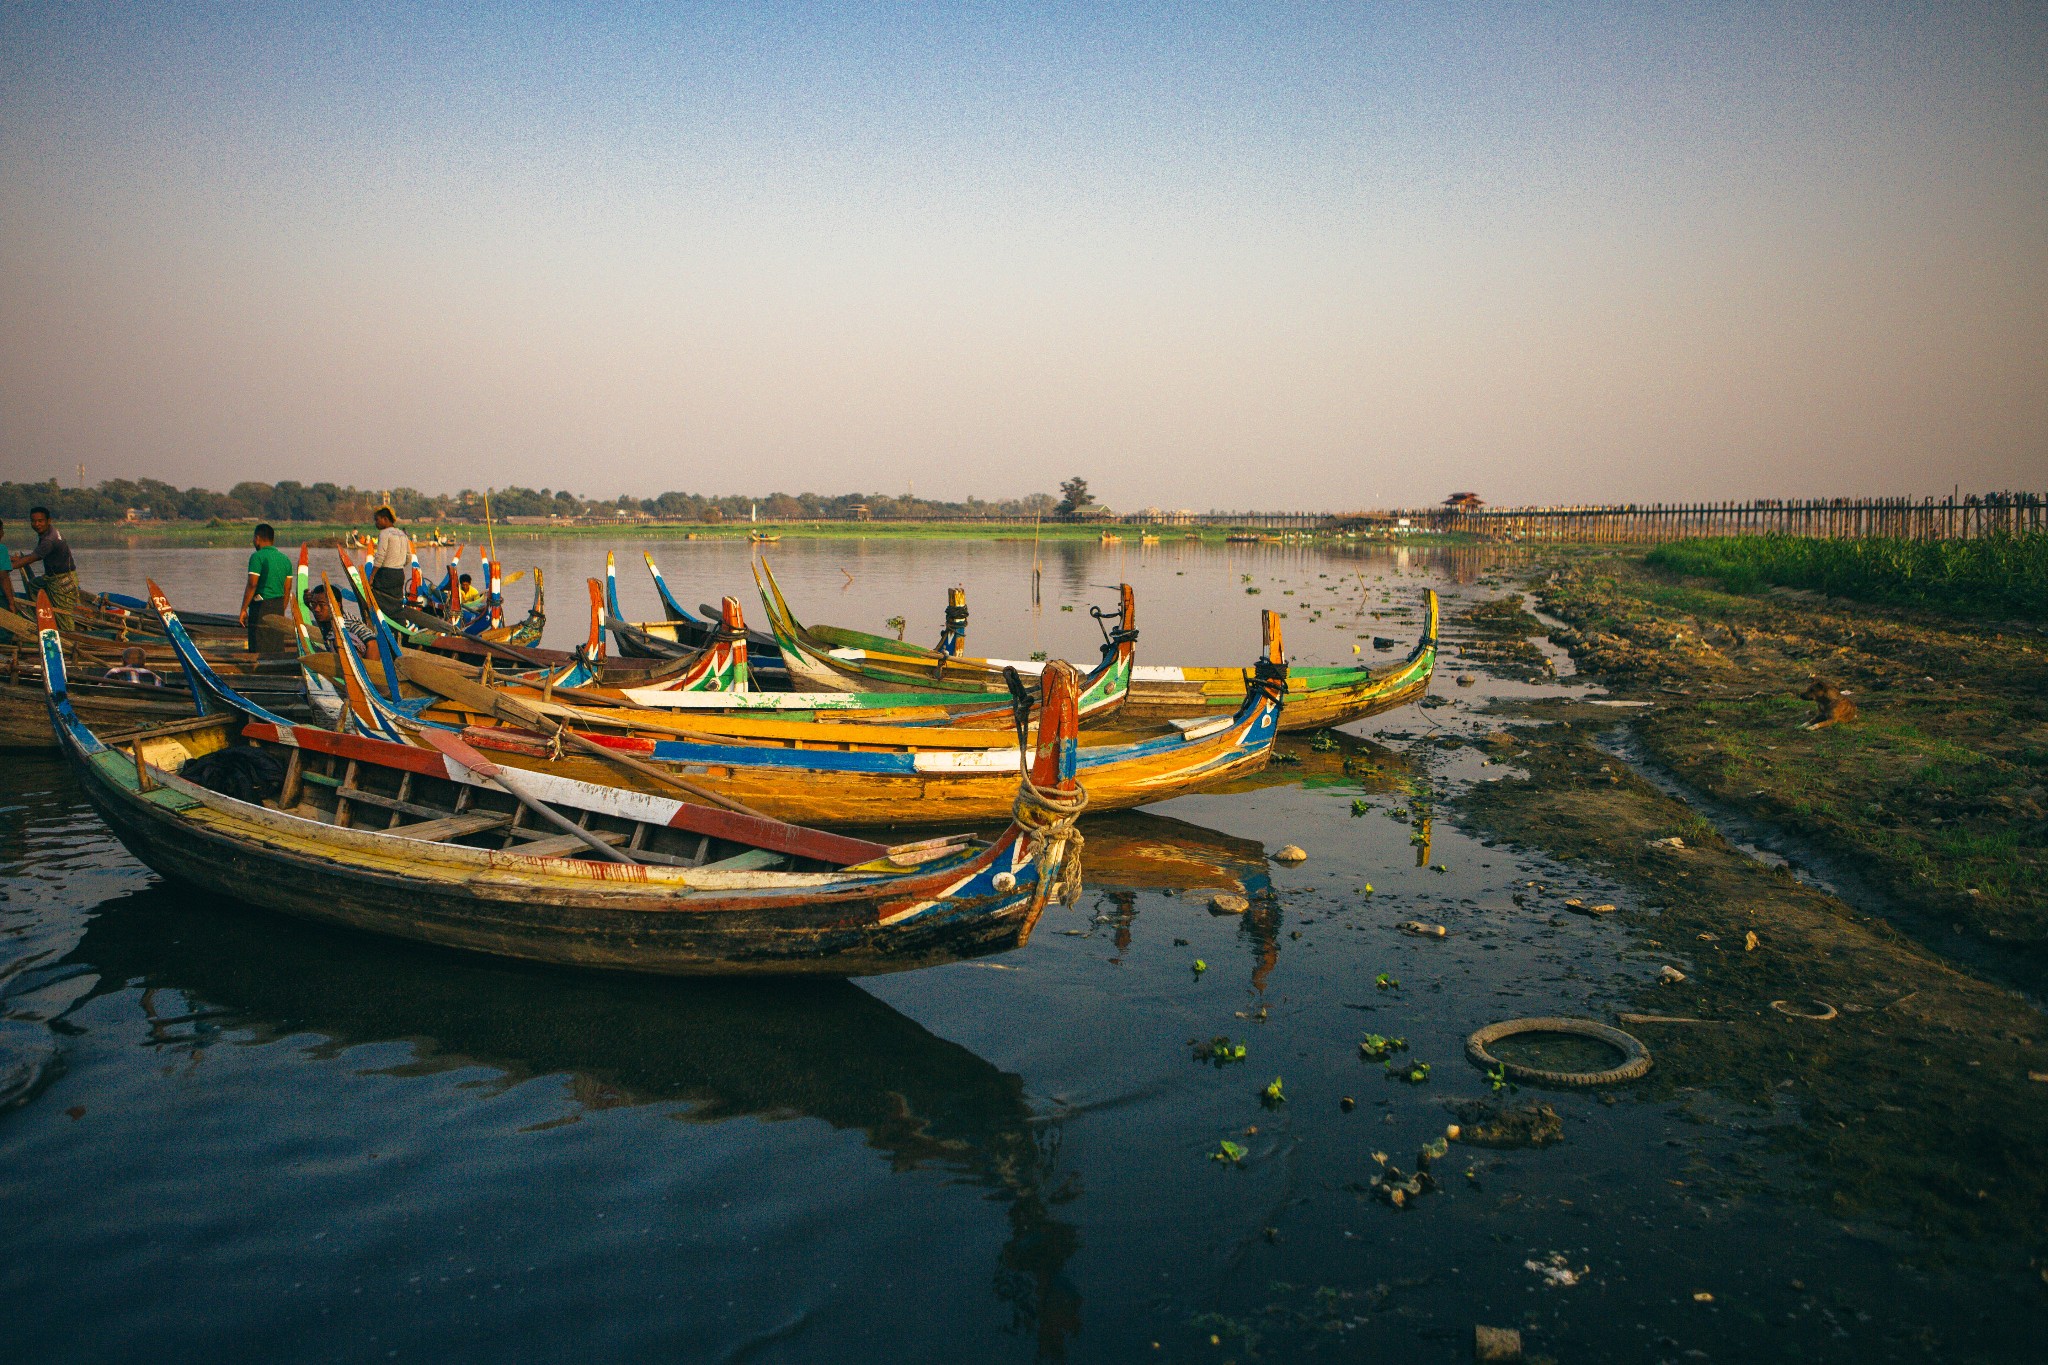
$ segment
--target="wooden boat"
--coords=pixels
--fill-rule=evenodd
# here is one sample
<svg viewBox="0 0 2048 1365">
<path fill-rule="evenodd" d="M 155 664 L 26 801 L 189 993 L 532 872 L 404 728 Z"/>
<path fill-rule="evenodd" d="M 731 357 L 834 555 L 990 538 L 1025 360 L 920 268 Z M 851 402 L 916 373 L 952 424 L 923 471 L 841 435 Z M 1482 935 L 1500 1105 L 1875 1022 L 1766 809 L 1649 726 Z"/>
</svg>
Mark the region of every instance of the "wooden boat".
<svg viewBox="0 0 2048 1365">
<path fill-rule="evenodd" d="M 1026 749 L 996 731 L 803 723 L 791 733 L 738 737 L 708 732 L 667 716 L 534 703 L 488 689 L 464 706 L 462 737 L 507 765 L 660 793 L 676 790 L 779 819 L 815 824 L 871 825 L 987 822 L 1009 810 L 1010 775 L 1018 770 Z M 1075 758 L 1095 809 L 1119 809 L 1164 800 L 1255 772 L 1266 763 L 1277 728 L 1286 665 L 1272 662 L 1281 648 L 1278 617 L 1265 612 L 1266 656 L 1255 664 L 1256 683 L 1238 712 L 1138 736 L 1100 730 L 1081 733 Z M 435 727 L 387 703 L 369 683 L 352 648 L 344 648 L 351 726 L 396 741 L 413 741 Z M 1015 690 L 1020 707 L 1029 705 L 1021 677 Z M 232 690 L 220 683 L 215 690 L 234 705 Z M 766 732 L 776 723 L 762 718 L 752 724 Z"/>
<path fill-rule="evenodd" d="M 961 691 L 999 691 L 1004 668 L 1028 674 L 1040 667 L 1035 661 L 940 657 L 936 652 L 843 628 L 805 626 L 795 620 L 765 558 L 758 569 L 763 601 L 783 656 L 800 685 L 815 689 L 868 687 L 906 690 L 919 686 Z M 1374 715 L 1418 699 L 1426 690 L 1435 665 L 1439 633 L 1439 601 L 1433 590 L 1425 590 L 1426 622 L 1421 639 L 1405 659 L 1385 665 L 1289 666 L 1283 729 L 1293 731 L 1328 728 Z M 1128 695 L 1115 723 L 1134 726 L 1231 713 L 1247 699 L 1246 674 L 1238 668 L 1134 665 Z M 1099 622 L 1111 619 L 1091 607 Z"/>
<path fill-rule="evenodd" d="M 984 693 L 802 692 L 752 688 L 747 634 L 739 602 L 728 596 L 720 607 L 721 632 L 695 661 L 678 659 L 667 675 L 634 684 L 604 676 L 600 667 L 586 669 L 583 678 L 572 678 L 566 670 L 547 679 L 500 679 L 509 691 L 523 681 L 525 696 L 537 689 L 577 706 L 618 707 L 689 713 L 691 726 L 740 733 L 722 723 L 733 716 L 766 715 L 792 722 L 829 720 L 836 723 L 1006 729 L 1012 724 L 1011 701 Z M 1100 661 L 1080 682 L 1079 717 L 1084 727 L 1113 717 L 1127 696 L 1138 633 L 1126 626 L 1106 634 Z M 594 619 L 586 662 L 602 665 L 602 638 L 596 580 L 592 580 Z M 1134 607 L 1127 587 L 1122 620 L 1134 621 Z"/>
<path fill-rule="evenodd" d="M 80 666 L 72 687 L 79 712 L 96 726 L 132 726 L 191 717 L 198 711 L 180 661 L 163 635 L 148 645 L 68 635 L 64 639 Z M 0 750 L 56 752 L 57 740 L 49 722 L 38 634 L 34 621 L 0 609 L 0 684 Z M 216 671 L 230 678 L 239 691 L 271 709 L 295 717 L 307 714 L 300 681 L 290 661 L 236 653 L 209 655 Z M 162 685 L 137 684 L 102 676 L 120 663 L 123 648 L 142 648 L 145 666 L 162 676 Z"/>
<path fill-rule="evenodd" d="M 718 613 L 707 609 L 701 618 L 685 610 L 671 593 L 651 553 L 642 554 L 664 606 L 665 621 L 633 623 L 626 618 L 618 598 L 615 554 L 607 551 L 605 584 L 606 626 L 620 655 L 630 659 L 668 659 L 689 658 L 717 641 L 722 628 Z M 773 690 L 789 687 L 792 680 L 782 661 L 775 639 L 770 635 L 749 630 L 750 669 L 759 686 Z"/>
<path fill-rule="evenodd" d="M 88 799 L 129 851 L 168 878 L 284 913 L 434 944 L 548 962 L 654 973 L 812 973 L 843 976 L 898 970 L 1024 943 L 1059 879 L 1078 891 L 1078 869 L 1067 864 L 1073 817 L 1087 800 L 1076 784 L 1072 670 L 1049 672 L 1045 723 L 1028 778 L 1009 773 L 1017 815 L 996 839 L 942 838 L 894 847 L 541 771 L 508 772 L 446 732 L 427 730 L 432 748 L 292 726 L 245 703 L 193 720 L 101 736 L 80 719 L 71 700 L 61 645 L 46 598 L 38 605 L 50 721 Z M 232 751 L 250 757 L 216 760 L 209 782 L 238 771 L 261 791 L 233 797 L 192 780 L 195 760 Z"/>
<path fill-rule="evenodd" d="M 750 532 L 748 536 L 748 542 L 756 544 L 779 543 L 782 537 L 779 533 L 772 533 Z"/>
<path fill-rule="evenodd" d="M 524 647 L 536 646 L 544 633 L 546 621 L 544 575 L 539 566 L 533 567 L 534 601 L 524 619 L 510 626 L 502 625 L 502 564 L 487 560 L 487 608 L 480 612 L 472 612 L 453 622 L 421 605 L 388 603 L 375 597 L 364 575 L 344 547 L 338 552 L 360 611 L 377 614 L 394 634 L 413 647 L 457 654 L 474 653 L 458 643 L 467 640 Z"/>
<path fill-rule="evenodd" d="M 795 619 L 765 558 L 757 561 L 755 575 L 776 644 L 796 686 L 815 691 L 915 691 L 997 695 L 1007 691 L 1006 668 L 1028 676 L 1042 668 L 1042 662 L 976 658 L 950 654 L 844 627 L 805 627 Z M 1126 631 L 1134 642 L 1134 593 L 1129 584 L 1121 584 L 1117 612 L 1089 608 L 1108 645 Z M 960 631 L 964 637 L 966 614 L 964 595 L 956 590 L 949 594 L 949 618 L 957 607 Z"/>
<path fill-rule="evenodd" d="M 1406 658 L 1385 665 L 1289 666 L 1282 730 L 1294 732 L 1326 729 L 1384 712 L 1420 699 L 1427 690 L 1435 666 L 1439 635 L 1439 599 L 1433 590 L 1426 590 L 1426 623 L 1421 637 Z M 1131 692 L 1116 723 L 1134 725 L 1227 712 L 1240 705 L 1247 685 L 1243 672 L 1229 668 L 1156 666 L 1134 668 Z"/>
</svg>

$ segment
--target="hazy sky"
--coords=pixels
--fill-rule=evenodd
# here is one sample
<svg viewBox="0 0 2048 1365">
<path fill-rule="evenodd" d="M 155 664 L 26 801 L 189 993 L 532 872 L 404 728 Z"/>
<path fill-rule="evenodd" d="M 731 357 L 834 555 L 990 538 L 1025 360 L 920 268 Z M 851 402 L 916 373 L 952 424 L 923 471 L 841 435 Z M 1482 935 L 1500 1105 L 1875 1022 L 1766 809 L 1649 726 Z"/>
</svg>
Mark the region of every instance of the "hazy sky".
<svg viewBox="0 0 2048 1365">
<path fill-rule="evenodd" d="M 1013 497 L 1079 471 L 1111 506 L 1336 508 L 1429 500 L 1468 487 L 1499 503 L 2048 487 L 2048 5 L 1247 5 L 370 6 L 9 4 L 0 9 L 0 477 L 151 476 L 221 487 L 247 476 L 445 489 L 517 482 L 588 494 L 878 490 Z"/>
</svg>

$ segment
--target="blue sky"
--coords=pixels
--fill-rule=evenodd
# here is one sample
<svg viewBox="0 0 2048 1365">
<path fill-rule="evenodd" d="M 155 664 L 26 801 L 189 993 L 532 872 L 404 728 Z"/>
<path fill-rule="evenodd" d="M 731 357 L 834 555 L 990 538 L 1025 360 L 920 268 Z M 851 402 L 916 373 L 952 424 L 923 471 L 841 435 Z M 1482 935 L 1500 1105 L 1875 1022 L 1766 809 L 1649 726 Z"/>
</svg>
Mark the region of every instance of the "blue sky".
<svg viewBox="0 0 2048 1365">
<path fill-rule="evenodd" d="M 1455 486 L 1507 501 L 1738 497 L 2048 484 L 2048 20 L 2040 6 L 368 6 L 7 6 L 0 15 L 0 469 L 10 477 L 310 478 L 437 488 L 515 482 L 611 492 L 902 489 L 948 497 L 1036 492 L 1078 471 L 1113 505 L 1346 507 L 1432 500 Z"/>
</svg>

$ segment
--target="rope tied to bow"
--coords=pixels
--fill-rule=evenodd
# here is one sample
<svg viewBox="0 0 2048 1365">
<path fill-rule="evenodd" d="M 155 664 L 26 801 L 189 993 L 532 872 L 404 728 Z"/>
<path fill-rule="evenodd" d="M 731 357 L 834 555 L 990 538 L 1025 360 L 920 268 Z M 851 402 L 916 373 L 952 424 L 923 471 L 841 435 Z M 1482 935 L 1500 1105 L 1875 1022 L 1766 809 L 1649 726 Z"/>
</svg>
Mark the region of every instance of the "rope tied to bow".
<svg viewBox="0 0 2048 1365">
<path fill-rule="evenodd" d="M 1072 906 L 1082 890 L 1081 855 L 1086 840 L 1077 827 L 1078 818 L 1088 805 L 1086 789 L 1076 782 L 1071 793 L 1035 784 L 1030 774 L 1032 755 L 1027 742 L 1031 698 L 1015 667 L 1003 669 L 1011 695 L 1020 764 L 1018 791 L 1012 805 L 1013 822 L 1025 830 L 1039 885 L 1039 897 Z M 1057 882 L 1049 880 L 1055 862 L 1059 868 Z"/>
<path fill-rule="evenodd" d="M 1038 786 L 1030 778 L 1027 767 L 1020 767 L 1019 789 L 1012 808 L 1013 821 L 1026 831 L 1042 895 L 1068 906 L 1075 904 L 1082 888 L 1081 855 L 1086 840 L 1077 827 L 1077 819 L 1089 804 L 1086 790 L 1077 783 L 1070 793 Z M 1057 881 L 1049 881 L 1055 863 L 1058 867 Z"/>
</svg>

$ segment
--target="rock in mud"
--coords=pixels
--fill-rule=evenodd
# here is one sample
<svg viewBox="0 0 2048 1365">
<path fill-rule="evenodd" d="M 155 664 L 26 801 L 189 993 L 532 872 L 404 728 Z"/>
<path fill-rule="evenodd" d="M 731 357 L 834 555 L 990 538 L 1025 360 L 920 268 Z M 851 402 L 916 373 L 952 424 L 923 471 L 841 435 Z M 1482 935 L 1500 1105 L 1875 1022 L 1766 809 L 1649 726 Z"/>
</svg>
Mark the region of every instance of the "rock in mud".
<svg viewBox="0 0 2048 1365">
<path fill-rule="evenodd" d="M 1297 864 L 1306 860 L 1308 856 L 1306 852 L 1298 846 L 1290 844 L 1283 847 L 1271 855 L 1274 860 L 1283 863 Z"/>
<path fill-rule="evenodd" d="M 1415 920 L 1400 923 L 1398 927 L 1401 931 L 1412 936 L 1431 938 L 1443 938 L 1447 936 L 1448 931 L 1446 926 L 1439 924 L 1430 924 Z"/>
<path fill-rule="evenodd" d="M 1681 984 L 1687 980 L 1686 975 L 1674 966 L 1666 965 L 1660 970 L 1659 981 L 1663 984 Z"/>
<path fill-rule="evenodd" d="M 1242 915 L 1249 910 L 1249 902 L 1245 897 L 1224 893 L 1213 897 L 1210 904 L 1212 914 L 1223 915 Z"/>
<path fill-rule="evenodd" d="M 1519 1329 L 1474 1325 L 1474 1365 L 1521 1365 L 1525 1358 Z"/>
<path fill-rule="evenodd" d="M 1562 1140 L 1562 1120 L 1549 1103 L 1532 1099 L 1511 1104 L 1496 1100 L 1483 1099 L 1461 1102 L 1453 1107 L 1461 1121 L 1457 1126 L 1457 1141 L 1473 1145 L 1495 1148 L 1543 1147 Z"/>
</svg>

